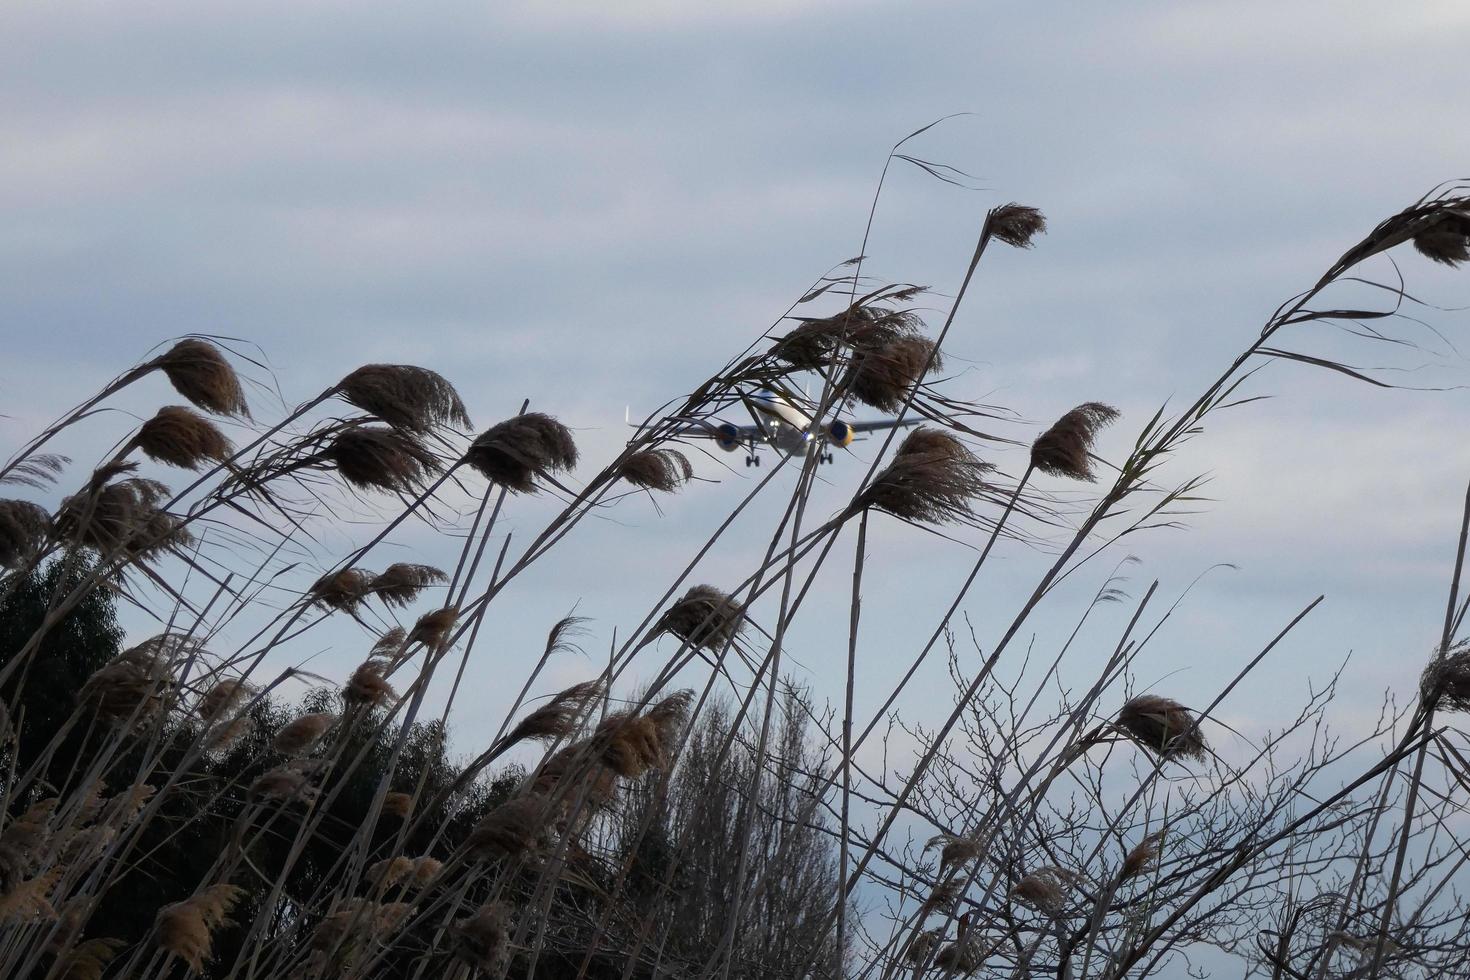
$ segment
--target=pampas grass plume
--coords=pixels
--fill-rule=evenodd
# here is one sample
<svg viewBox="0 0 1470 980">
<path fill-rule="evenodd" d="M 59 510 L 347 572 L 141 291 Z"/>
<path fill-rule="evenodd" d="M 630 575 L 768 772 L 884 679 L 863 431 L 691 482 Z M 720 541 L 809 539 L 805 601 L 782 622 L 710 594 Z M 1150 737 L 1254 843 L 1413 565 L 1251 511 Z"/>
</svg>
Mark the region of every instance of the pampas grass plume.
<svg viewBox="0 0 1470 980">
<path fill-rule="evenodd" d="M 212 956 L 213 933 L 228 922 L 228 913 L 245 893 L 242 888 L 228 884 L 215 884 L 185 900 L 165 906 L 158 912 L 155 923 L 158 943 L 161 948 L 182 960 L 196 973 L 202 972 L 206 961 Z"/>
<path fill-rule="evenodd" d="M 410 365 L 370 364 L 358 368 L 341 380 L 335 391 L 344 400 L 395 428 L 419 434 L 427 434 L 437 427 L 450 426 L 468 428 L 471 424 L 464 405 L 454 386 L 436 371 Z"/>
<path fill-rule="evenodd" d="M 568 471 L 575 467 L 579 454 L 570 430 L 556 419 L 543 413 L 532 412 L 510 418 L 488 429 L 475 440 L 465 456 L 465 461 L 489 480 L 517 493 L 535 493 L 537 478 L 545 478 L 556 472 Z"/>
<path fill-rule="evenodd" d="M 215 414 L 248 417 L 249 413 L 238 376 L 216 346 L 201 339 L 186 337 L 148 365 L 162 370 L 178 393 L 195 405 Z"/>
<path fill-rule="evenodd" d="M 636 452 L 628 456 L 619 466 L 617 476 L 642 489 L 673 492 L 693 477 L 693 469 L 687 457 L 680 451 L 669 448 L 656 448 Z"/>
<path fill-rule="evenodd" d="M 1129 700 L 1120 710 L 1116 724 L 1140 745 L 1166 758 L 1185 757 L 1204 759 L 1207 749 L 1206 742 L 1188 709 L 1176 701 L 1156 695 L 1143 694 Z"/>
<path fill-rule="evenodd" d="M 1088 482 L 1096 480 L 1092 465 L 1091 451 L 1099 430 L 1115 421 L 1120 416 L 1116 409 L 1098 402 L 1089 402 L 1078 406 L 1065 414 L 1034 442 L 1031 455 L 1032 465 L 1042 472 Z"/>
<path fill-rule="evenodd" d="M 165 406 L 143 425 L 134 438 L 135 443 L 150 459 L 185 469 L 197 469 L 209 461 L 222 462 L 230 456 L 231 444 L 215 424 L 193 410 L 180 406 Z"/>
<path fill-rule="evenodd" d="M 336 717 L 330 713 L 316 712 L 301 715 L 285 725 L 276 733 L 272 744 L 276 752 L 294 757 L 308 752 L 331 727 L 336 722 Z"/>
</svg>

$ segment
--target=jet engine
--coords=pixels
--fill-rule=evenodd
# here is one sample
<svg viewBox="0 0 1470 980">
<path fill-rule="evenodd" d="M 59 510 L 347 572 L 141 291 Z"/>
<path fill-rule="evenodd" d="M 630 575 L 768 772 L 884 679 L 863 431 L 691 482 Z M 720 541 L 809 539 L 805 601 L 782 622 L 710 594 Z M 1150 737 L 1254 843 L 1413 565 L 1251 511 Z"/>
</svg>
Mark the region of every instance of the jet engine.
<svg viewBox="0 0 1470 980">
<path fill-rule="evenodd" d="M 850 424 L 841 420 L 833 420 L 828 427 L 828 441 L 840 447 L 848 447 L 854 440 L 854 430 Z"/>
<path fill-rule="evenodd" d="M 733 452 L 740 446 L 739 431 L 735 425 L 730 423 L 724 423 L 715 428 L 715 440 L 718 447 L 727 452 Z"/>
</svg>

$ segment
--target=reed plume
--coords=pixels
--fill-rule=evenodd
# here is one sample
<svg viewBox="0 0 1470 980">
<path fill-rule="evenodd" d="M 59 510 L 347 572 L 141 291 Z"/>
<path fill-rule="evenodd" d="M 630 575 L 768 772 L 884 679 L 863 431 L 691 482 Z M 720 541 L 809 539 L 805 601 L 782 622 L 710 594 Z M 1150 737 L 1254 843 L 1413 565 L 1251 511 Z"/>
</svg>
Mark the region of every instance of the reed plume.
<svg viewBox="0 0 1470 980">
<path fill-rule="evenodd" d="M 1115 724 L 1141 746 L 1165 758 L 1188 757 L 1203 760 L 1207 751 L 1206 742 L 1188 709 L 1176 701 L 1160 696 L 1145 694 L 1131 699 L 1121 708 Z"/>
<path fill-rule="evenodd" d="M 623 460 L 618 469 L 618 476 L 641 489 L 673 492 L 693 477 L 693 469 L 687 457 L 680 451 L 670 448 L 654 448 L 633 453 Z"/>
<path fill-rule="evenodd" d="M 1018 248 L 1030 248 L 1034 243 L 1033 239 L 1047 230 L 1045 218 L 1038 209 L 1013 203 L 1009 203 L 990 210 L 986 224 L 990 236 L 1008 245 Z"/>
<path fill-rule="evenodd" d="M 413 866 L 411 872 L 413 887 L 422 888 L 428 886 L 441 873 L 443 866 L 443 862 L 431 856 L 422 856 L 413 860 Z"/>
<path fill-rule="evenodd" d="M 169 705 L 174 695 L 173 678 L 170 667 L 170 645 L 158 638 L 139 644 L 121 653 L 91 675 L 83 685 L 79 695 L 80 702 L 90 706 L 102 720 L 118 724 L 135 718 L 137 725 L 145 725 Z"/>
<path fill-rule="evenodd" d="M 200 717 L 206 721 L 214 721 L 227 712 L 235 708 L 244 697 L 251 693 L 251 686 L 241 678 L 230 678 L 218 682 L 210 687 L 199 700 L 198 709 Z"/>
<path fill-rule="evenodd" d="M 143 424 L 133 440 L 134 444 L 153 460 L 186 469 L 197 469 L 209 461 L 220 462 L 226 460 L 231 453 L 231 444 L 215 424 L 193 410 L 180 406 L 165 406 Z"/>
<path fill-rule="evenodd" d="M 1413 235 L 1412 242 L 1416 250 L 1433 261 L 1453 267 L 1470 260 L 1470 210 L 1448 208 L 1436 213 L 1426 227 Z"/>
<path fill-rule="evenodd" d="M 377 490 L 408 493 L 417 490 L 428 476 L 437 473 L 442 467 L 437 457 L 410 435 L 393 428 L 378 426 L 358 426 L 340 432 L 320 457 L 335 465 L 339 474 L 347 483 L 360 490 Z"/>
<path fill-rule="evenodd" d="M 277 732 L 273 740 L 273 749 L 282 755 L 295 756 L 307 753 L 332 726 L 336 721 L 336 717 L 330 713 L 315 712 L 301 715 L 285 725 Z"/>
<path fill-rule="evenodd" d="M 601 698 L 603 691 L 601 679 L 579 683 L 560 692 L 544 705 L 525 716 L 505 738 L 506 745 L 515 744 L 527 739 L 556 740 L 566 738 L 573 734 L 594 703 Z"/>
<path fill-rule="evenodd" d="M 402 855 L 398 855 L 383 859 L 369 866 L 366 872 L 366 878 L 381 890 L 389 889 L 414 872 L 414 860 Z"/>
<path fill-rule="evenodd" d="M 575 467 L 579 454 L 570 430 L 556 419 L 543 413 L 532 412 L 513 417 L 495 425 L 477 437 L 465 455 L 465 461 L 489 480 L 516 493 L 535 493 L 537 478 L 547 479 L 552 473 L 569 471 Z"/>
<path fill-rule="evenodd" d="M 384 663 L 374 658 L 370 658 L 355 669 L 343 690 L 343 698 L 349 704 L 375 707 L 397 697 L 397 693 L 384 676 Z"/>
<path fill-rule="evenodd" d="M 481 907 L 471 916 L 456 922 L 453 927 L 454 955 L 463 962 L 491 977 L 500 977 L 509 965 L 511 953 L 510 945 L 509 912 L 502 903 L 496 902 Z"/>
<path fill-rule="evenodd" d="M 297 802 L 309 806 L 315 802 L 319 795 L 319 791 L 310 781 L 309 774 L 297 768 L 284 767 L 266 771 L 254 780 L 250 788 L 251 795 L 290 803 Z"/>
<path fill-rule="evenodd" d="M 195 338 L 186 338 L 146 365 L 145 369 L 159 368 L 163 371 L 177 392 L 193 404 L 214 414 L 250 417 L 238 375 L 214 344 Z"/>
<path fill-rule="evenodd" d="M 1072 883 L 1070 875 L 1055 867 L 1044 867 L 1021 878 L 1009 891 L 1012 897 L 1037 910 L 1050 914 L 1058 913 L 1065 906 L 1067 890 Z"/>
<path fill-rule="evenodd" d="M 158 505 L 168 494 L 167 487 L 157 481 L 140 478 L 115 479 L 137 468 L 132 463 L 112 463 L 95 471 L 86 489 L 63 500 L 55 521 L 56 532 L 75 544 L 109 555 L 119 554 L 138 559 L 151 558 L 166 550 L 181 548 L 189 543 L 191 536 L 174 517 L 160 510 Z"/>
<path fill-rule="evenodd" d="M 422 590 L 431 585 L 447 581 L 447 576 L 442 570 L 424 564 L 396 563 L 391 565 L 371 580 L 368 589 L 388 606 L 405 607 L 413 602 Z"/>
<path fill-rule="evenodd" d="M 29 501 L 13 499 L 0 500 L 0 568 L 13 569 L 25 565 L 40 553 L 51 530 L 51 519 L 45 509 Z"/>
<path fill-rule="evenodd" d="M 674 693 L 653 704 L 644 714 L 654 725 L 661 745 L 665 747 L 672 743 L 687 722 L 694 696 L 692 691 L 686 689 Z"/>
<path fill-rule="evenodd" d="M 429 648 L 434 649 L 442 645 L 448 638 L 457 622 L 458 616 L 458 607 L 445 607 L 425 614 L 418 619 L 407 638 L 408 643 L 420 643 Z"/>
<path fill-rule="evenodd" d="M 1120 884 L 1131 880 L 1145 873 L 1154 866 L 1160 854 L 1160 847 L 1163 837 L 1163 831 L 1157 831 L 1146 836 L 1126 854 L 1118 876 Z"/>
<path fill-rule="evenodd" d="M 697 585 L 692 587 L 664 613 L 654 627 L 654 633 L 670 633 L 696 648 L 716 652 L 735 640 L 746 627 L 740 604 L 732 597 L 711 585 Z"/>
<path fill-rule="evenodd" d="M 603 765 L 621 777 L 634 778 L 659 765 L 663 756 L 658 725 L 649 717 L 627 713 L 616 713 L 607 716 L 598 726 L 591 740 Z"/>
<path fill-rule="evenodd" d="M 370 652 L 371 656 L 381 658 L 391 663 L 398 660 L 407 644 L 407 631 L 401 627 L 395 626 L 383 633 L 374 643 Z"/>
<path fill-rule="evenodd" d="M 413 808 L 413 796 L 409 793 L 398 791 L 391 791 L 385 795 L 382 807 L 382 813 L 402 819 L 406 819 L 411 813 Z"/>
<path fill-rule="evenodd" d="M 956 836 L 948 834 L 940 834 L 933 837 L 926 843 L 925 850 L 929 850 L 937 846 L 941 848 L 939 869 L 941 873 L 950 866 L 962 864 L 979 856 L 982 852 L 979 841 L 972 838 Z"/>
<path fill-rule="evenodd" d="M 938 945 L 943 935 L 943 930 L 939 926 L 931 929 L 922 931 L 911 940 L 905 950 L 905 961 L 912 965 L 922 964 Z"/>
<path fill-rule="evenodd" d="M 110 938 L 95 938 L 83 941 L 60 955 L 55 968 L 57 980 L 100 980 L 111 962 L 127 944 L 121 940 Z"/>
<path fill-rule="evenodd" d="M 244 895 L 243 889 L 229 884 L 215 884 L 185 900 L 165 906 L 157 914 L 155 924 L 158 945 L 165 951 L 182 960 L 196 973 L 203 972 L 205 963 L 212 957 L 214 933 L 229 922 L 229 913 Z"/>
<path fill-rule="evenodd" d="M 1463 642 L 1452 647 L 1444 657 L 1435 657 L 1421 675 L 1420 690 L 1421 703 L 1427 708 L 1445 711 L 1461 711 L 1470 710 L 1470 643 Z"/>
<path fill-rule="evenodd" d="M 936 912 L 950 913 L 955 907 L 961 894 L 960 882 L 951 879 L 937 882 L 921 905 L 921 913 L 925 915 Z"/>
<path fill-rule="evenodd" d="M 370 591 L 373 574 L 362 568 L 348 568 L 328 573 L 317 580 L 307 591 L 309 602 L 335 610 L 351 612 L 355 610 Z"/>
<path fill-rule="evenodd" d="M 35 489 L 46 489 L 54 484 L 70 459 L 60 454 L 40 453 L 31 453 L 24 458 L 8 464 L 9 468 L 0 479 L 0 485 L 26 486 Z"/>
<path fill-rule="evenodd" d="M 974 519 L 974 500 L 987 489 L 987 476 L 994 467 L 981 461 L 952 434 L 928 427 L 918 427 L 905 438 L 892 461 L 857 495 L 847 511 L 849 516 L 871 507 L 911 522 L 937 524 L 964 522 Z"/>
<path fill-rule="evenodd" d="M 467 429 L 471 423 L 461 399 L 453 385 L 437 372 L 412 365 L 370 364 L 356 369 L 340 381 L 335 391 L 342 399 L 397 429 L 422 435 L 441 427 L 454 426 Z"/>
<path fill-rule="evenodd" d="M 1094 481 L 1091 451 L 1099 430 L 1115 421 L 1120 415 L 1115 408 L 1096 402 L 1089 402 L 1078 406 L 1065 414 L 1033 443 L 1031 455 L 1032 466 L 1044 473 L 1090 482 Z"/>
<path fill-rule="evenodd" d="M 846 348 L 856 352 L 883 350 L 903 340 L 917 337 L 923 323 L 915 313 L 860 301 L 838 313 L 824 318 L 797 318 L 800 325 L 775 341 L 771 355 L 795 370 L 818 371 L 830 366 Z M 898 294 L 891 294 L 888 298 L 898 298 Z"/>
<path fill-rule="evenodd" d="M 551 811 L 549 801 L 537 792 L 513 797 L 488 812 L 468 835 L 467 842 L 471 852 L 481 857 L 501 857 L 521 855 L 538 849 L 546 837 Z"/>
<path fill-rule="evenodd" d="M 942 357 L 932 339 L 916 336 L 902 336 L 881 347 L 861 350 L 854 355 L 847 391 L 853 398 L 877 410 L 892 414 L 901 410 L 909 393 L 927 373 L 942 367 Z"/>
</svg>

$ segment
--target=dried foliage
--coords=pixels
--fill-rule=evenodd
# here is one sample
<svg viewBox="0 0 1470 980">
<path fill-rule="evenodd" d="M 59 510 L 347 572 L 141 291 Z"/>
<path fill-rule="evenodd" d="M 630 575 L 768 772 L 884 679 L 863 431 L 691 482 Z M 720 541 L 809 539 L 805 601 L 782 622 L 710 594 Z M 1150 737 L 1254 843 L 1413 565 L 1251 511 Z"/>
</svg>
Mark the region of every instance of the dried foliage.
<svg viewBox="0 0 1470 980">
<path fill-rule="evenodd" d="M 618 469 L 619 477 L 643 489 L 673 492 L 693 477 L 693 469 L 687 457 L 678 450 L 667 448 L 654 448 L 633 453 L 623 460 Z"/>
<path fill-rule="evenodd" d="M 506 741 L 513 744 L 528 739 L 537 739 L 551 741 L 568 738 L 576 731 L 595 703 L 602 698 L 604 688 L 601 679 L 576 684 L 558 693 L 546 704 L 528 714 L 506 737 Z"/>
<path fill-rule="evenodd" d="M 1013 203 L 1009 203 L 990 210 L 987 220 L 987 228 L 991 236 L 1008 245 L 1019 248 L 1030 248 L 1034 243 L 1035 236 L 1046 233 L 1046 221 L 1041 212 L 1034 208 Z"/>
<path fill-rule="evenodd" d="M 200 973 L 212 955 L 214 933 L 229 921 L 229 913 L 244 894 L 241 888 L 228 884 L 216 884 L 208 887 L 183 901 L 167 905 L 159 911 L 156 921 L 157 941 L 160 948 L 185 962 L 195 973 Z"/>
<path fill-rule="evenodd" d="M 731 596 L 711 585 L 697 585 L 692 587 L 664 613 L 654 628 L 654 633 L 670 633 L 696 648 L 717 652 L 735 640 L 744 629 L 745 623 L 739 603 Z"/>
<path fill-rule="evenodd" d="M 229 458 L 231 450 L 230 442 L 215 424 L 193 410 L 180 406 L 164 406 L 141 427 L 134 440 L 137 445 L 150 459 L 186 469 L 197 469 L 209 461 L 220 462 Z"/>
<path fill-rule="evenodd" d="M 394 428 L 418 434 L 426 434 L 438 427 L 451 426 L 467 429 L 471 423 L 462 400 L 450 382 L 432 370 L 409 365 L 369 364 L 355 370 L 340 381 L 335 391 L 344 400 L 365 412 L 375 416 Z"/>
<path fill-rule="evenodd" d="M 55 519 L 55 530 L 64 538 L 77 545 L 90 548 L 108 557 L 124 556 L 139 560 L 154 558 L 169 550 L 183 549 L 193 538 L 175 517 L 158 508 L 168 494 L 167 487 L 154 480 L 139 478 L 116 479 L 135 468 L 132 464 L 115 463 L 96 470 L 86 490 L 64 499 Z"/>
<path fill-rule="evenodd" d="M 439 459 L 412 436 L 396 429 L 376 426 L 362 426 L 347 429 L 338 434 L 323 454 L 323 458 L 332 463 L 345 481 L 357 489 L 409 493 L 419 490 L 427 476 L 437 473 L 441 468 Z"/>
<path fill-rule="evenodd" d="M 1163 838 L 1163 831 L 1157 831 L 1146 836 L 1136 845 L 1127 852 L 1119 873 L 1119 883 L 1131 881 L 1153 868 L 1158 859 Z"/>
<path fill-rule="evenodd" d="M 458 609 L 454 607 L 446 607 L 423 614 L 406 637 L 409 644 L 418 643 L 432 649 L 442 646 L 449 638 L 458 620 Z"/>
<path fill-rule="evenodd" d="M 348 568 L 328 573 L 317 580 L 309 589 L 307 593 L 311 602 L 338 611 L 354 611 L 371 590 L 373 576 L 367 570 L 359 568 Z"/>
<path fill-rule="evenodd" d="M 1165 758 L 1206 758 L 1207 746 L 1205 740 L 1189 710 L 1176 701 L 1156 695 L 1144 694 L 1131 699 L 1121 708 L 1116 721 L 1117 726 L 1140 745 Z"/>
<path fill-rule="evenodd" d="M 918 336 L 902 336 L 880 347 L 862 349 L 854 355 L 847 392 L 856 400 L 882 412 L 895 413 L 902 408 L 909 394 L 927 373 L 942 368 L 943 362 L 934 341 Z"/>
<path fill-rule="evenodd" d="M 297 717 L 280 729 L 273 740 L 273 747 L 276 752 L 291 756 L 307 754 L 336 722 L 336 717 L 330 713 L 320 712 L 312 712 Z"/>
<path fill-rule="evenodd" d="M 369 590 L 387 605 L 405 607 L 413 602 L 424 588 L 447 581 L 447 575 L 441 570 L 428 565 L 408 563 L 395 563 L 373 578 L 368 586 Z"/>
<path fill-rule="evenodd" d="M 1047 914 L 1056 914 L 1065 906 L 1072 879 L 1066 872 L 1054 867 L 1044 867 L 1036 871 L 1023 876 L 1012 888 L 1010 893 L 1013 898 Z"/>
<path fill-rule="evenodd" d="M 913 523 L 941 524 L 966 522 L 973 519 L 975 501 L 987 489 L 987 477 L 994 467 L 981 461 L 956 437 L 949 433 L 929 427 L 918 427 L 905 438 L 894 458 L 852 502 L 849 515 L 872 507 Z"/>
<path fill-rule="evenodd" d="M 466 454 L 465 461 L 488 479 L 516 493 L 535 493 L 537 479 L 549 479 L 553 473 L 571 471 L 578 461 L 578 451 L 570 430 L 557 420 L 543 413 L 532 412 L 510 418 L 488 429 L 475 440 Z"/>
<path fill-rule="evenodd" d="M 1421 704 L 1442 711 L 1470 711 L 1470 643 L 1462 643 L 1452 647 L 1443 657 L 1436 657 L 1426 668 L 1421 676 L 1420 687 Z"/>
<path fill-rule="evenodd" d="M 29 501 L 9 499 L 0 500 L 0 568 L 11 569 L 20 567 L 32 560 L 39 554 L 51 529 L 51 520 L 45 509 Z"/>
<path fill-rule="evenodd" d="M 501 976 L 509 963 L 511 953 L 509 932 L 510 920 L 508 909 L 502 903 L 491 903 L 480 908 L 471 916 L 456 922 L 453 928 L 455 957 L 490 976 Z"/>
<path fill-rule="evenodd" d="M 194 405 L 215 414 L 248 417 L 249 413 L 238 375 L 214 344 L 195 338 L 185 338 L 148 365 L 161 369 L 177 392 Z"/>
<path fill-rule="evenodd" d="M 1078 406 L 1065 414 L 1033 443 L 1031 455 L 1032 465 L 1042 472 L 1088 482 L 1095 481 L 1091 453 L 1098 431 L 1118 418 L 1117 410 L 1101 403 L 1089 402 Z"/>
</svg>

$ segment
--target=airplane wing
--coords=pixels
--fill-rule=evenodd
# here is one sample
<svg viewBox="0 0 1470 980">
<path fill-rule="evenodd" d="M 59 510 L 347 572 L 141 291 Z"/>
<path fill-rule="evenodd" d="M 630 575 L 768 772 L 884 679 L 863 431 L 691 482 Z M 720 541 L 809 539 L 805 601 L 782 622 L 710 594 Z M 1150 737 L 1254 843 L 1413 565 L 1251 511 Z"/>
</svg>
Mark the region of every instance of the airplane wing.
<svg viewBox="0 0 1470 980">
<path fill-rule="evenodd" d="M 846 422 L 854 433 L 863 433 L 918 425 L 923 420 L 916 418 L 907 418 L 902 420 L 894 419 L 871 420 L 865 421 L 852 421 Z"/>
</svg>

